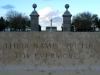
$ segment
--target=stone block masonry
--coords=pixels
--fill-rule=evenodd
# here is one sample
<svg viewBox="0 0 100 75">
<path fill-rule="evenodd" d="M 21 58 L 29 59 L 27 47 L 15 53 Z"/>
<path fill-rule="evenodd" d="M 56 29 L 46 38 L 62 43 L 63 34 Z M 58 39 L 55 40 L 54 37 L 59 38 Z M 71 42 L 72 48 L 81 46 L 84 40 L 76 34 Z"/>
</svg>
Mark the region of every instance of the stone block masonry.
<svg viewBox="0 0 100 75">
<path fill-rule="evenodd" d="M 49 32 L 51 33 L 45 32 L 0 32 L 0 75 L 37 75 L 35 74 L 42 75 L 40 74 L 47 75 L 74 75 L 99 75 L 100 73 L 100 33 L 98 32 L 59 32 Z"/>
</svg>

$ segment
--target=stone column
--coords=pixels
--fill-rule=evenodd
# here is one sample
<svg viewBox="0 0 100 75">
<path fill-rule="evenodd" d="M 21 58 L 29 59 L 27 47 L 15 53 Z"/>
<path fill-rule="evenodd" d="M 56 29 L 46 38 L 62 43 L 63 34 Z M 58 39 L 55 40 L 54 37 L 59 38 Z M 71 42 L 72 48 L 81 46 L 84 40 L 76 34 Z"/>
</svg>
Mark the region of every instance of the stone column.
<svg viewBox="0 0 100 75">
<path fill-rule="evenodd" d="M 71 16 L 72 16 L 68 10 L 69 6 L 67 3 L 65 6 L 66 10 L 62 16 L 63 18 L 63 31 L 69 31 L 70 33 L 71 29 Z"/>
<path fill-rule="evenodd" d="M 39 31 L 39 15 L 35 9 L 37 6 L 36 4 L 33 4 L 34 11 L 30 14 L 31 20 L 31 31 Z"/>
</svg>

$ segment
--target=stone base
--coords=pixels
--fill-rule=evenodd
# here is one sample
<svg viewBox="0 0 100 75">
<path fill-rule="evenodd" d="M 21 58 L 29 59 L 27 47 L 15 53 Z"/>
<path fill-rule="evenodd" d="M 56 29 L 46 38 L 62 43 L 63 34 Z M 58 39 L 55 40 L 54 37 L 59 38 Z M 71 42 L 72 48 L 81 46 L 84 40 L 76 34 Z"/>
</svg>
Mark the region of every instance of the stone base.
<svg viewBox="0 0 100 75">
<path fill-rule="evenodd" d="M 26 71 L 0 71 L 0 75 L 100 75 L 100 71 L 83 71 L 85 70 L 81 71 L 43 71 L 45 70 L 37 71 L 33 71 L 30 70 Z"/>
</svg>

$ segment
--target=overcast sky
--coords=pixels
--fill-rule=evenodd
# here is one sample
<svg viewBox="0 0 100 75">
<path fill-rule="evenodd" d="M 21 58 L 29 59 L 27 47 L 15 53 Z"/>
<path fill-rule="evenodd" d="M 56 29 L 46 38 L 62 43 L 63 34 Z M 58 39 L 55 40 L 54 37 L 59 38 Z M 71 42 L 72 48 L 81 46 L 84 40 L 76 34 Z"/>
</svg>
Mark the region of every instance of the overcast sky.
<svg viewBox="0 0 100 75">
<path fill-rule="evenodd" d="M 59 30 L 61 29 L 62 21 L 62 16 L 65 11 L 66 10 L 64 6 L 66 5 L 64 4 L 69 4 L 70 6 L 69 10 L 70 12 L 73 16 L 77 14 L 82 12 L 86 12 L 88 11 L 94 14 L 97 14 L 100 18 L 100 0 L 0 0 L 0 16 L 6 16 L 4 15 L 8 12 L 7 11 L 11 10 L 15 10 L 19 12 L 23 13 L 30 17 L 31 16 L 29 16 L 32 11 L 33 11 L 32 4 L 36 3 L 37 4 L 37 8 L 36 9 L 40 16 L 39 19 L 39 23 L 42 27 L 43 31 L 44 30 L 46 26 L 50 26 L 50 19 L 53 19 L 53 26 L 57 26 L 58 31 Z"/>
</svg>

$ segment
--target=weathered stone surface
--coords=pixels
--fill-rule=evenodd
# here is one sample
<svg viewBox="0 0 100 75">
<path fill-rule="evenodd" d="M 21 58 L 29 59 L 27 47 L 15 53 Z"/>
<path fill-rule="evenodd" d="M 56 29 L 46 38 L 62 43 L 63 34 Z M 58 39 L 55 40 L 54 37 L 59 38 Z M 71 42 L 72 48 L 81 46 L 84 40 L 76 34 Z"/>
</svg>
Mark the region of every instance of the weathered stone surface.
<svg viewBox="0 0 100 75">
<path fill-rule="evenodd" d="M 98 71 L 62 71 L 64 70 L 60 71 L 56 71 L 58 70 L 54 71 L 43 71 L 45 70 L 38 71 L 34 70 L 36 71 L 29 70 L 27 71 L 0 71 L 0 74 L 3 75 L 100 75 L 100 72 Z"/>
<path fill-rule="evenodd" d="M 65 6 L 66 10 L 62 16 L 63 18 L 63 25 L 62 23 L 63 27 L 63 31 L 67 31 L 67 32 L 71 31 L 71 16 L 72 16 L 68 10 L 69 6 L 69 4 L 66 4 Z"/>
<path fill-rule="evenodd" d="M 36 9 L 37 5 L 35 4 L 34 3 L 32 7 L 34 8 L 34 9 L 32 13 L 30 14 L 31 20 L 31 26 L 30 24 L 31 28 L 31 31 L 39 31 L 39 15 L 35 9 Z"/>
<path fill-rule="evenodd" d="M 99 75 L 100 73 L 100 33 L 94 32 L 83 32 L 85 33 L 77 32 L 66 32 L 50 32 L 52 33 L 44 32 L 1 32 L 0 35 L 0 75 L 23 75 L 34 75 L 38 74 L 49 75 L 71 75 Z"/>
</svg>

